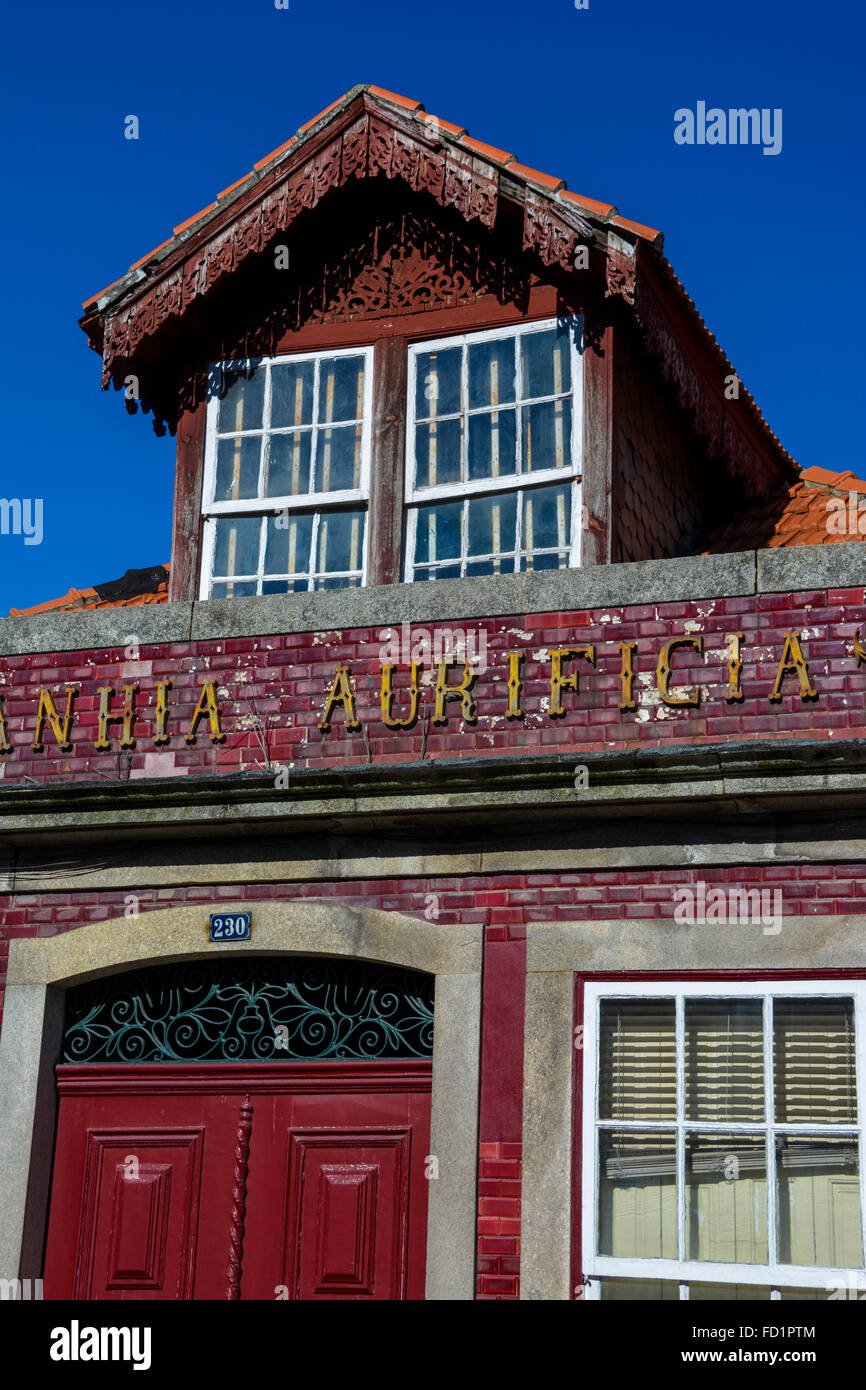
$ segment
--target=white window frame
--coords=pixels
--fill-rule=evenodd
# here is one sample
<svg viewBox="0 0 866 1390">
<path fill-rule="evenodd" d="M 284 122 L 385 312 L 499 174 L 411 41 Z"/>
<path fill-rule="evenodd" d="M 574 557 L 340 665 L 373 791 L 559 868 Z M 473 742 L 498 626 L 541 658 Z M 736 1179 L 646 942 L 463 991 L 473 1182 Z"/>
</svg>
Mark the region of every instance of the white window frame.
<svg viewBox="0 0 866 1390">
<path fill-rule="evenodd" d="M 582 318 L 578 315 L 505 325 L 496 329 L 419 341 L 409 346 L 406 429 L 404 582 L 427 582 L 414 579 L 418 506 L 434 502 L 463 502 L 464 522 L 461 528 L 461 555 L 450 563 L 460 565 L 461 577 L 466 577 L 468 529 L 465 519 L 468 498 L 495 493 L 517 496 L 517 529 L 522 536 L 522 501 L 528 491 L 553 484 L 570 485 L 571 494 L 569 567 L 579 567 L 581 555 L 583 436 L 583 403 L 584 399 Z M 515 473 L 487 479 L 417 487 L 415 446 L 417 363 L 420 354 L 455 347 L 464 348 L 483 341 L 510 340 L 564 325 L 570 328 L 571 412 L 571 467 Z M 467 351 L 462 354 L 462 387 L 463 407 L 460 415 L 467 440 L 469 416 L 492 414 L 491 406 L 469 408 Z M 556 399 L 549 396 L 503 403 L 498 410 L 515 409 L 517 462 L 519 468 L 522 457 L 521 406 Z M 513 563 L 515 568 L 500 573 L 520 572 L 521 552 L 516 552 Z M 470 563 L 496 557 L 472 556 Z"/>
<path fill-rule="evenodd" d="M 262 521 L 284 511 L 314 514 L 309 567 L 307 571 L 308 590 L 314 588 L 319 530 L 321 515 L 350 508 L 365 512 L 364 535 L 359 586 L 366 587 L 368 568 L 370 491 L 372 449 L 374 348 L 373 344 L 242 359 L 232 359 L 210 364 L 201 513 L 204 518 L 199 594 L 202 599 L 209 598 L 214 581 L 213 570 L 217 520 L 221 517 L 262 517 Z M 263 482 L 265 442 L 270 435 L 296 434 L 300 428 L 316 437 L 320 429 L 353 424 L 362 423 L 359 487 L 334 491 L 216 501 L 217 453 L 220 438 L 260 437 L 259 488 Z M 262 367 L 266 368 L 263 421 L 271 419 L 271 367 L 289 363 L 359 356 L 364 358 L 364 412 L 362 421 L 318 422 L 320 371 L 315 370 L 311 425 L 301 427 L 290 425 L 271 429 L 263 427 L 218 434 L 219 382 L 223 370 L 250 371 Z M 260 543 L 258 568 L 256 574 L 232 577 L 229 582 L 256 582 L 257 589 L 270 578 L 264 570 L 265 546 Z M 346 577 L 335 571 L 329 578 Z M 216 582 L 226 582 L 224 577 L 216 576 Z"/>
<path fill-rule="evenodd" d="M 866 1164 L 864 1158 L 866 1059 L 866 981 L 815 981 L 765 979 L 753 981 L 662 981 L 584 984 L 581 1216 L 583 1274 L 587 1280 L 584 1298 L 600 1299 L 600 1279 L 662 1280 L 680 1283 L 680 1299 L 688 1299 L 689 1284 L 732 1284 L 771 1288 L 771 1300 L 780 1299 L 779 1288 L 845 1288 L 851 1275 L 866 1274 L 866 1261 L 857 1269 L 778 1264 L 777 1260 L 775 1134 L 848 1135 L 857 1136 L 861 1213 L 861 1239 L 866 1240 Z M 651 1258 L 605 1256 L 597 1254 L 598 1184 L 597 1131 L 604 1128 L 677 1133 L 677 1250 L 685 1250 L 685 1132 L 760 1134 L 767 1136 L 768 1263 L 759 1265 Z M 774 1112 L 773 1040 L 770 1025 L 770 999 L 796 997 L 854 1000 L 858 1124 L 776 1123 Z M 685 1065 L 685 1000 L 694 997 L 763 999 L 765 1121 L 760 1122 L 686 1121 L 684 1109 Z M 671 1121 L 598 1120 L 600 1002 L 604 1000 L 650 998 L 672 998 L 676 1000 L 677 1117 Z"/>
</svg>

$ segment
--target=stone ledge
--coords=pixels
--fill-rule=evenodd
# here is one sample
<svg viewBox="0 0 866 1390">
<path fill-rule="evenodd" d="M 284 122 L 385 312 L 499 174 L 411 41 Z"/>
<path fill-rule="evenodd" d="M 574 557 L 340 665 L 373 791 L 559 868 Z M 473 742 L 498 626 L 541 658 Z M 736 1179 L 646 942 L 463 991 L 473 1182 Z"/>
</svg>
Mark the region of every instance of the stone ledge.
<svg viewBox="0 0 866 1390">
<path fill-rule="evenodd" d="M 142 645 L 400 625 L 404 621 L 417 624 L 644 604 L 747 596 L 762 593 L 860 586 L 866 579 L 866 546 L 859 542 L 668 559 L 531 574 L 525 574 L 290 595 L 44 614 L 0 619 L 0 656 L 123 647 L 133 634 Z"/>
<path fill-rule="evenodd" d="M 187 834 L 220 827 L 278 825 L 283 832 L 296 822 L 319 823 L 330 829 L 364 818 L 380 827 L 414 816 L 447 815 L 490 823 L 510 817 L 567 814 L 577 820 L 630 813 L 653 816 L 676 805 L 736 802 L 738 810 L 761 809 L 762 801 L 784 808 L 807 796 L 815 807 L 839 805 L 866 793 L 866 744 L 859 740 L 774 740 L 769 743 L 732 743 L 634 751 L 599 750 L 568 755 L 461 759 L 292 770 L 287 788 L 276 788 L 274 772 L 236 773 L 185 778 L 0 786 L 0 835 L 8 837 L 45 832 L 88 834 L 110 828 L 120 834 L 173 826 Z M 588 786 L 575 789 L 575 768 L 586 766 Z"/>
</svg>

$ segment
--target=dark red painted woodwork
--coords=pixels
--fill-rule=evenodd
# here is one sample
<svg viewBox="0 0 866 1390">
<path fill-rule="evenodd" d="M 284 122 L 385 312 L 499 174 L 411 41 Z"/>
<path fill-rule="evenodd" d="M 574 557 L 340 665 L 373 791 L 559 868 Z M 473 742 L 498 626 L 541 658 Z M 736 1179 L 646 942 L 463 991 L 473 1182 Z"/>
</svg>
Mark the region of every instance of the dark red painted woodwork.
<svg viewBox="0 0 866 1390">
<path fill-rule="evenodd" d="M 45 1272 L 46 1299 L 224 1300 L 233 1260 L 239 1265 L 240 1299 L 424 1299 L 427 1191 L 424 1169 L 429 1145 L 431 1066 L 429 1062 L 139 1066 L 58 1066 L 60 1104 Z M 247 1104 L 251 1108 L 246 1182 L 237 1183 L 237 1142 Z"/>
<path fill-rule="evenodd" d="M 191 601 L 198 597 L 201 520 L 201 504 L 206 416 L 206 405 L 202 402 L 195 409 L 184 411 L 178 420 L 169 588 L 169 602 Z"/>
</svg>

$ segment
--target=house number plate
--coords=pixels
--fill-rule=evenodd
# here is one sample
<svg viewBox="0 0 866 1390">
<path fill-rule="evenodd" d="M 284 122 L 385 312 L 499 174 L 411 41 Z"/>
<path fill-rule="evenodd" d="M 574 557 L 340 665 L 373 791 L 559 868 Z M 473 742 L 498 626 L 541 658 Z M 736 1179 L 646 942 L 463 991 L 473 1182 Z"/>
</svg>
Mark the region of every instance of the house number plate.
<svg viewBox="0 0 866 1390">
<path fill-rule="evenodd" d="M 245 940 L 251 939 L 251 913 L 219 913 L 210 915 L 209 924 L 209 942 L 215 942 Z"/>
</svg>

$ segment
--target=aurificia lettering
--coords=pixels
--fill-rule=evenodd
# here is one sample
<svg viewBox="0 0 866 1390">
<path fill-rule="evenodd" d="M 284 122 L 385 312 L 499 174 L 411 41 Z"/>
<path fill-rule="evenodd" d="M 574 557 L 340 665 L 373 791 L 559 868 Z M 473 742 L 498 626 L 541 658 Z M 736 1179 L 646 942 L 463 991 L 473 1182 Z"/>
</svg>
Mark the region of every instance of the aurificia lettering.
<svg viewBox="0 0 866 1390">
<path fill-rule="evenodd" d="M 493 655 L 483 675 L 467 657 L 434 661 L 429 667 L 416 659 L 404 664 L 382 659 L 371 668 L 364 659 L 357 679 L 348 660 L 335 663 L 319 697 L 308 696 L 323 737 L 335 726 L 355 733 L 376 716 L 394 735 L 414 728 L 423 718 L 443 727 L 458 721 L 475 725 L 481 717 L 504 718 L 512 725 L 529 717 L 555 721 L 575 715 L 588 690 L 594 707 L 598 705 L 598 678 L 606 697 L 624 714 L 640 716 L 642 703 L 686 713 L 719 700 L 731 706 L 757 697 L 773 706 L 792 695 L 803 701 L 821 700 L 820 672 L 810 672 L 804 634 L 789 630 L 774 653 L 756 640 L 754 656 L 741 631 L 718 635 L 719 648 L 707 649 L 705 636 L 686 632 L 669 638 L 654 650 L 636 639 L 551 647 L 538 652 L 505 650 Z M 12 671 L 0 695 L 0 755 L 7 759 L 18 753 L 54 754 L 85 750 L 90 739 L 97 752 L 108 753 L 140 747 L 142 743 L 168 750 L 178 738 L 194 746 L 206 727 L 211 744 L 224 743 L 223 702 L 233 705 L 236 719 L 244 702 L 245 684 L 226 673 L 221 686 L 209 677 L 182 702 L 169 677 L 157 679 L 149 691 L 137 683 L 105 684 L 87 690 L 89 707 L 95 708 L 96 728 L 81 726 L 82 682 L 38 688 L 30 715 L 23 713 L 12 686 Z M 866 663 L 866 653 L 859 629 L 836 638 L 841 664 L 859 671 Z M 532 699 L 527 689 L 526 656 L 543 665 L 540 683 L 536 672 Z M 761 692 L 749 689 L 749 660 L 764 667 Z M 284 693 L 284 685 L 264 693 L 271 699 Z M 647 657 L 655 658 L 654 671 L 647 670 Z M 703 684 L 697 677 L 705 671 L 710 680 Z M 363 681 L 360 710 L 357 681 Z M 293 675 L 307 676 L 301 666 Z M 767 665 L 775 678 L 769 683 Z M 15 719 L 9 712 L 15 700 Z"/>
</svg>

